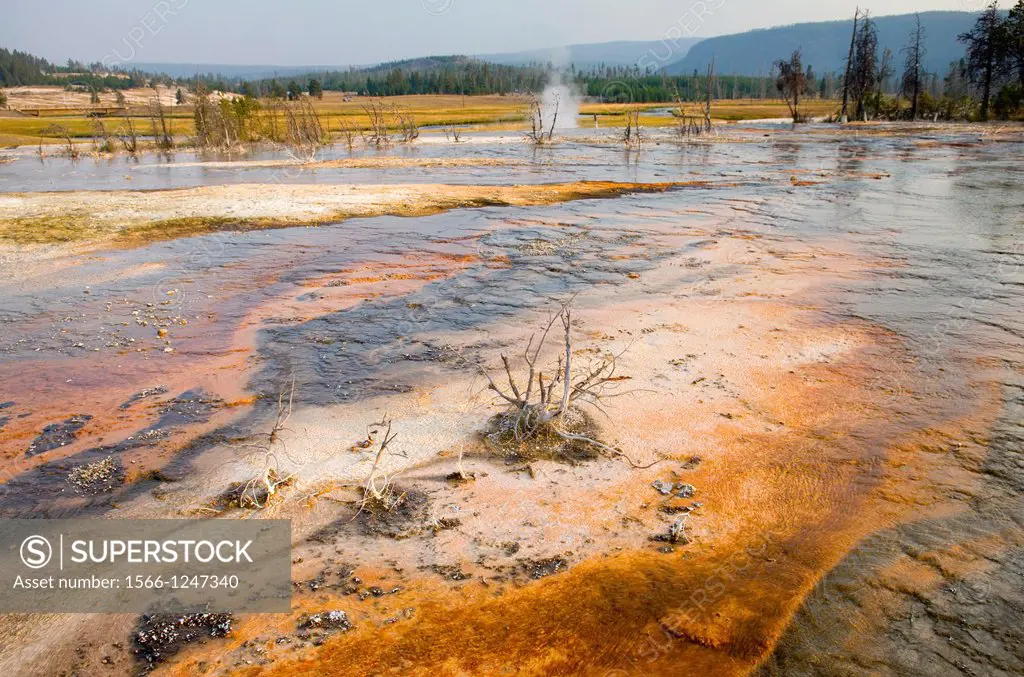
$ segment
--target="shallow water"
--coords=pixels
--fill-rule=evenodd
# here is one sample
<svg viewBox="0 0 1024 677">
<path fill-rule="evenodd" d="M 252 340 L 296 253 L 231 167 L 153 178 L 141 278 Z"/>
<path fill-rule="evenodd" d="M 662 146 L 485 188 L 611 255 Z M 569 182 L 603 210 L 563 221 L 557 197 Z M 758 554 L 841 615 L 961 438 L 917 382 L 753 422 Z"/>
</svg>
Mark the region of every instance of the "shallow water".
<svg viewBox="0 0 1024 677">
<path fill-rule="evenodd" d="M 786 156 L 787 124 L 739 124 L 722 133 L 724 139 L 742 135 L 746 145 L 761 146 L 769 154 L 730 144 L 716 145 L 713 159 L 708 156 L 708 145 L 675 143 L 669 130 L 655 130 L 640 157 L 607 140 L 613 131 L 588 129 L 562 130 L 560 144 L 534 149 L 520 133 L 467 133 L 462 144 L 445 143 L 439 134 L 425 134 L 424 141 L 413 145 L 397 144 L 387 149 L 357 148 L 352 152 L 342 145 L 329 147 L 317 156 L 317 161 L 349 160 L 360 161 L 443 160 L 500 161 L 510 164 L 500 167 L 467 167 L 305 168 L 286 151 L 258 150 L 249 154 L 228 156 L 179 151 L 169 155 L 145 154 L 136 159 L 121 155 L 73 160 L 56 156 L 41 159 L 27 150 L 9 154 L 17 161 L 0 165 L 0 191 L 149 190 L 241 183 L 397 183 L 430 181 L 437 183 L 474 184 L 541 183 L 584 180 L 651 181 L 677 180 L 680 175 L 713 169 L 720 175 L 737 175 L 756 163 Z M 817 168 L 813 153 L 831 163 L 836 156 L 835 145 L 853 148 L 857 142 L 830 138 L 820 148 L 802 147 L 802 168 Z M 956 129 L 945 135 L 930 133 L 921 137 L 977 141 L 978 133 Z M 906 147 L 906 139 L 875 138 L 871 147 L 892 150 Z M 805 125 L 806 133 L 830 133 L 824 125 Z M 276 162 L 279 166 L 247 166 L 247 163 Z"/>
<path fill-rule="evenodd" d="M 9 479 L 0 498 L 3 516 L 99 514 L 151 487 L 143 470 L 180 473 L 219 436 L 249 429 L 264 418 L 276 393 L 294 377 L 299 404 L 347 403 L 411 390 L 438 373 L 461 374 L 466 365 L 446 359 L 448 342 L 470 346 L 471 354 L 499 349 L 490 327 L 535 319 L 538 309 L 575 291 L 614 288 L 620 298 L 701 298 L 708 308 L 731 297 L 727 282 L 785 243 L 857 251 L 856 270 L 835 273 L 813 305 L 825 322 L 860 322 L 886 330 L 903 349 L 903 367 L 869 373 L 868 391 L 885 416 L 838 444 L 838 456 L 876 453 L 884 466 L 890 452 L 871 446 L 957 421 L 997 390 L 1002 410 L 991 423 L 953 432 L 973 439 L 986 456 L 962 462 L 946 437 L 921 451 L 963 466 L 974 484 L 957 489 L 888 470 L 854 475 L 850 487 L 904 515 L 940 506 L 956 514 L 952 521 L 915 520 L 881 528 L 843 558 L 807 600 L 763 670 L 777 674 L 860 674 L 857 655 L 875 643 L 873 660 L 892 674 L 941 674 L 959 661 L 984 674 L 1013 674 L 1024 660 L 1018 636 L 1001 629 L 1020 618 L 1012 581 L 1020 572 L 1021 482 L 1024 250 L 1023 143 L 980 143 L 969 136 L 835 136 L 812 126 L 797 132 L 766 126 L 739 133 L 741 142 L 683 146 L 665 143 L 630 154 L 612 145 L 572 142 L 536 151 L 517 143 L 394 148 L 389 155 L 501 158 L 522 165 L 442 169 L 322 170 L 279 180 L 302 182 L 404 182 L 496 183 L 575 180 L 657 181 L 724 178 L 732 185 L 531 208 L 462 210 L 423 218 L 356 219 L 332 226 L 211 235 L 86 256 L 47 279 L 0 285 L 0 445 Z M 206 169 L 147 160 L 140 164 L 20 160 L 0 167 L 0 190 L 9 191 L 172 187 L 275 180 L 275 169 Z M 994 537 L 996 553 L 984 599 L 971 598 L 974 627 L 985 627 L 985 643 L 946 616 L 952 602 L 933 586 L 926 601 L 879 581 L 906 551 L 946 551 Z M 99 497 L 76 495 L 63 481 L 68 467 L 115 454 L 135 482 Z M 947 626 L 904 629 L 862 617 L 867 592 L 895 588 L 892 605 L 924 604 L 917 617 L 940 617 Z M 641 594 L 623 585 L 622 596 L 678 604 L 693 579 L 651 561 Z M 617 660 L 611 650 L 578 674 L 670 674 L 675 648 L 648 664 L 623 648 Z M 729 248 L 725 264 L 687 268 L 670 289 L 647 286 L 644 277 L 676 257 L 699 253 L 710 245 Z M 35 455 L 26 453 L 44 428 L 78 415 L 93 417 L 64 445 Z M 744 671 L 770 650 L 761 646 L 700 655 L 723 674 Z M 629 617 L 613 620 L 616 599 L 580 612 L 607 624 L 589 643 L 608 648 L 617 632 L 635 629 Z M 789 592 L 776 613 L 782 620 L 803 601 Z M 826 652 L 842 667 L 816 667 L 814 656 Z M 755 597 L 766 589 L 753 573 L 744 584 Z M 957 588 L 957 574 L 945 567 L 942 581 Z M 900 652 L 907 640 L 916 643 L 914 661 Z M 132 398 L 156 386 L 167 392 Z M 947 632 L 960 643 L 939 645 Z"/>
</svg>

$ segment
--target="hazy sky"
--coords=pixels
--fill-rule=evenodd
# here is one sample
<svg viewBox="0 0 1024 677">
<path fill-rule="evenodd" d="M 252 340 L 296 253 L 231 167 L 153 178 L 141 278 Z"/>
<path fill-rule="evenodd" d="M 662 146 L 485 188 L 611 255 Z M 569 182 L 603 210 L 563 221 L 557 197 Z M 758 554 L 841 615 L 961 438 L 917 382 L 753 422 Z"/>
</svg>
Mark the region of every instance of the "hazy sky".
<svg viewBox="0 0 1024 677">
<path fill-rule="evenodd" d="M 69 57 L 85 61 L 192 62 L 240 64 L 308 65 L 362 64 L 421 55 L 513 51 L 566 44 L 618 40 L 656 40 L 668 34 L 707 37 L 790 23 L 850 17 L 858 0 L 791 0 L 776 3 L 759 0 L 417 0 L 2 0 L 0 7 L 0 46 L 25 50 L 61 63 Z M 978 11 L 985 0 L 885 0 L 871 7 L 877 15 L 940 9 Z"/>
</svg>

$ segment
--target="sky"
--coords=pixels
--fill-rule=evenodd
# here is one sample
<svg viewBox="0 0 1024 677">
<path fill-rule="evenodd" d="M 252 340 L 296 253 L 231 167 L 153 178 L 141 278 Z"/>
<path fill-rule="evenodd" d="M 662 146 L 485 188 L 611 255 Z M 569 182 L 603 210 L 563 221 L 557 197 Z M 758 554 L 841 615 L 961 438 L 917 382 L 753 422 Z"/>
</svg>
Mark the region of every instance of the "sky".
<svg viewBox="0 0 1024 677">
<path fill-rule="evenodd" d="M 763 27 L 851 17 L 858 0 L 790 0 L 783 3 L 749 0 L 285 0 L 3 0 L 0 9 L 0 47 L 24 50 L 62 64 L 67 58 L 130 67 L 131 62 L 297 65 L 343 65 L 366 64 L 425 55 L 490 53 L 619 40 L 658 40 L 669 34 L 705 38 Z M 885 0 L 873 7 L 876 16 L 932 10 L 980 11 L 986 0 Z"/>
</svg>

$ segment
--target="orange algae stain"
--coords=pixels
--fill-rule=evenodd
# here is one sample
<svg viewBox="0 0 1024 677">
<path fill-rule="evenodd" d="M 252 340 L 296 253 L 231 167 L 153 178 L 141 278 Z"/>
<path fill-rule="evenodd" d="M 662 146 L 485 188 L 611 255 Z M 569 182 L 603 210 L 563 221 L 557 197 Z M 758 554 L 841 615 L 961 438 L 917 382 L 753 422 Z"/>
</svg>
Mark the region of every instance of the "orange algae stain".
<svg viewBox="0 0 1024 677">
<path fill-rule="evenodd" d="M 368 262 L 348 272 L 359 282 L 325 289 L 322 300 L 298 303 L 296 289 L 262 301 L 235 323 L 227 324 L 214 313 L 181 327 L 171 328 L 170 338 L 177 352 L 165 353 L 147 344 L 143 352 L 128 351 L 96 353 L 75 361 L 74 379 L 68 379 L 64 360 L 34 360 L 0 365 L 0 374 L 8 397 L 17 401 L 19 411 L 28 411 L 25 417 L 11 417 L 0 439 L 0 469 L 10 478 L 44 463 L 68 457 L 89 448 L 120 442 L 157 421 L 166 399 L 197 387 L 223 401 L 223 409 L 214 413 L 210 423 L 182 425 L 191 438 L 245 414 L 256 404 L 257 396 L 245 389 L 257 344 L 257 333 L 267 319 L 281 316 L 310 317 L 354 306 L 366 298 L 384 295 L 399 296 L 413 292 L 432 281 L 454 275 L 478 259 L 472 255 L 413 253 L 388 262 Z M 81 414 L 92 416 L 70 444 L 26 459 L 25 450 L 47 425 Z M 128 480 L 142 478 L 165 463 L 169 454 L 184 443 L 179 435 L 153 446 L 139 447 L 124 454 L 131 464 Z M 121 408 L 133 394 L 159 385 L 167 388 L 167 394 Z M 277 279 L 278 271 L 266 271 L 261 282 L 267 286 Z M 325 286 L 329 279 L 307 281 L 304 286 Z M 227 279 L 222 289 L 230 292 L 233 283 Z M 238 292 L 252 287 L 250 282 L 237 288 Z M 365 271 L 381 271 L 376 275 L 365 275 Z"/>
<path fill-rule="evenodd" d="M 241 669 L 238 675 L 505 675 L 678 675 L 681 668 L 705 675 L 747 675 L 769 653 L 816 582 L 865 536 L 908 519 L 957 509 L 941 498 L 942 477 L 957 468 L 958 459 L 929 451 L 935 444 L 950 444 L 966 430 L 985 428 L 998 412 L 996 392 L 984 392 L 981 401 L 955 397 L 914 412 L 903 424 L 881 424 L 884 404 L 868 384 L 874 369 L 887 368 L 885 351 L 869 344 L 841 361 L 801 367 L 800 374 L 767 369 L 757 383 L 765 388 L 749 400 L 761 417 L 782 427 L 762 430 L 748 418 L 719 423 L 707 443 L 715 451 L 685 479 L 700 487 L 700 498 L 710 509 L 693 524 L 694 542 L 667 555 L 646 549 L 593 557 L 556 576 L 498 593 L 470 584 L 458 590 L 444 589 L 414 577 L 398 604 L 416 607 L 416 617 L 388 626 L 369 624 L 295 659 L 283 657 L 270 666 Z M 677 426 L 684 409 L 644 417 L 654 430 Z M 918 577 L 917 569 L 895 574 Z M 641 489 L 650 478 L 636 478 Z M 601 496 L 611 504 L 620 496 Z"/>
</svg>

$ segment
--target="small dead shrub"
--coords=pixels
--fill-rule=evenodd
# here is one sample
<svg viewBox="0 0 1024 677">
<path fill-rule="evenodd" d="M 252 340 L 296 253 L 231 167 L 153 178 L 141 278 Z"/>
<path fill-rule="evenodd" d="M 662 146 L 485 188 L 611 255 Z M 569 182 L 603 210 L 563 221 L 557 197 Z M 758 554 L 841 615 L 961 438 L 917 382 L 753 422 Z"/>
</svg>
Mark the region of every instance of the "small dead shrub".
<svg viewBox="0 0 1024 677">
<path fill-rule="evenodd" d="M 478 369 L 488 381 L 488 387 L 508 405 L 506 410 L 491 419 L 486 438 L 507 457 L 528 459 L 546 456 L 553 456 L 573 461 L 591 458 L 600 453 L 621 458 L 638 468 L 623 452 L 597 440 L 594 422 L 581 407 L 588 406 L 603 412 L 602 400 L 621 394 L 613 391 L 630 377 L 617 375 L 618 355 L 606 355 L 579 369 L 574 365 L 571 309 L 568 302 L 549 320 L 539 339 L 532 335 L 523 354 L 527 369 L 525 378 L 517 379 L 507 354 L 501 355 L 507 386 L 500 386 L 485 368 L 478 365 Z M 540 355 L 556 323 L 560 323 L 563 332 L 563 349 L 554 368 L 546 372 L 539 366 Z"/>
<path fill-rule="evenodd" d="M 245 460 L 259 468 L 256 475 L 244 483 L 233 485 L 220 498 L 218 502 L 224 506 L 257 509 L 265 507 L 281 488 L 291 485 L 294 480 L 293 476 L 282 473 L 280 465 L 280 455 L 288 453 L 281 436 L 292 413 L 295 384 L 294 378 L 290 387 L 279 394 L 275 422 L 270 432 L 257 434 L 257 439 L 237 446 L 243 452 Z"/>
</svg>

